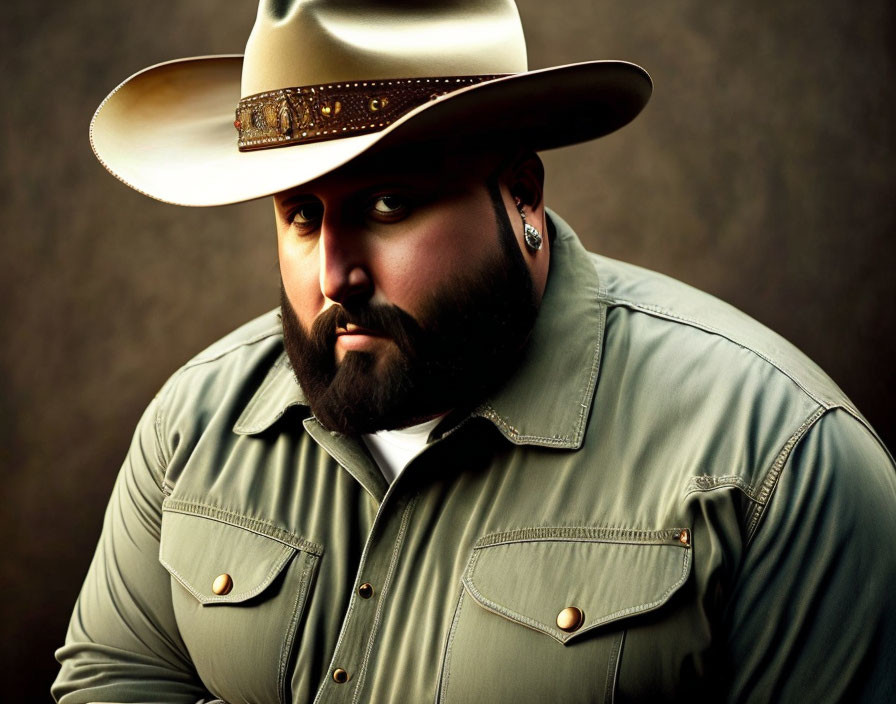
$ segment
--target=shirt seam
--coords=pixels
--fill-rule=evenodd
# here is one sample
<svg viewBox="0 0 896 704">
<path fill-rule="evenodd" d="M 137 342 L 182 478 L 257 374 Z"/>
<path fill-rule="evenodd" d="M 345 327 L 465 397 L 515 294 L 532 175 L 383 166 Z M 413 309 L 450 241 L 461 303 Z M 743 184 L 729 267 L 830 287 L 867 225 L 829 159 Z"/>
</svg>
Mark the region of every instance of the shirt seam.
<svg viewBox="0 0 896 704">
<path fill-rule="evenodd" d="M 410 518 L 419 497 L 415 496 L 409 502 L 404 512 L 388 569 L 381 592 L 364 655 L 358 675 L 358 680 L 352 700 L 352 704 L 357 704 L 360 698 L 366 676 L 370 658 L 378 632 L 384 609 L 387 595 L 391 589 L 392 583 L 400 552 L 405 540 Z"/>
<path fill-rule="evenodd" d="M 625 637 L 628 629 L 623 629 L 618 635 L 614 642 L 609 660 L 605 693 L 605 701 L 609 704 L 614 704 L 620 667 L 621 658 Z"/>
<path fill-rule="evenodd" d="M 202 352 L 177 370 L 169 379 L 156 396 L 156 408 L 153 422 L 157 448 L 158 477 L 154 479 L 165 497 L 172 495 L 173 487 L 167 480 L 167 472 L 170 464 L 173 448 L 167 448 L 165 442 L 166 433 L 164 427 L 166 419 L 167 406 L 172 400 L 182 379 L 188 371 L 220 360 L 242 348 L 256 344 L 282 333 L 282 329 L 277 325 L 243 340 L 236 341 L 224 349 L 213 353 Z"/>
<path fill-rule="evenodd" d="M 180 371 L 184 372 L 190 369 L 217 361 L 244 347 L 252 346 L 269 338 L 282 335 L 282 327 L 278 325 L 258 333 L 246 339 L 235 341 L 229 346 L 219 351 L 211 352 L 207 350 L 200 353 L 182 367 Z"/>
<path fill-rule="evenodd" d="M 283 417 L 289 408 L 294 405 L 298 405 L 298 401 L 291 401 L 278 407 L 274 413 L 262 414 L 260 421 L 254 419 L 258 407 L 267 394 L 268 390 L 280 381 L 279 371 L 289 365 L 286 355 L 282 353 L 270 368 L 266 377 L 262 384 L 243 409 L 233 429 L 238 434 L 254 435 L 266 430 Z M 253 424 L 250 420 L 256 420 Z"/>
<path fill-rule="evenodd" d="M 182 585 L 203 605 L 230 604 L 243 602 L 256 596 L 266 589 L 287 563 L 296 554 L 296 549 L 289 546 L 288 550 L 283 550 L 282 554 L 272 563 L 267 573 L 258 584 L 251 589 L 242 592 L 232 593 L 225 596 L 208 597 L 193 586 L 194 580 L 189 579 L 168 560 L 159 556 L 159 561 L 178 581 Z"/>
<path fill-rule="evenodd" d="M 714 475 L 701 474 L 692 477 L 689 481 L 684 493 L 685 498 L 693 493 L 713 491 L 717 489 L 726 488 L 735 488 L 739 490 L 750 500 L 756 502 L 757 501 L 755 487 L 741 476 L 735 475 L 714 476 Z"/>
<path fill-rule="evenodd" d="M 269 521 L 253 518 L 231 511 L 214 506 L 197 502 L 172 499 L 168 498 L 163 502 L 163 510 L 186 515 L 191 515 L 218 521 L 274 540 L 295 549 L 321 557 L 324 552 L 323 546 L 306 539 L 290 531 L 275 525 Z"/>
<path fill-rule="evenodd" d="M 666 603 L 671 595 L 677 591 L 686 581 L 691 569 L 691 549 L 687 546 L 668 543 L 664 544 L 657 543 L 648 545 L 636 544 L 640 547 L 668 547 L 684 550 L 681 567 L 676 580 L 667 586 L 664 592 L 651 601 L 623 608 L 603 616 L 575 633 L 562 633 L 556 629 L 484 595 L 476 585 L 474 576 L 479 559 L 483 552 L 475 550 L 461 580 L 464 588 L 480 606 L 513 622 L 530 628 L 548 636 L 564 645 L 572 639 L 601 626 L 620 620 L 633 614 L 649 612 Z"/>
<path fill-rule="evenodd" d="M 683 324 L 723 338 L 735 345 L 761 359 L 783 374 L 816 404 L 823 407 L 827 410 L 836 407 L 841 407 L 855 417 L 864 423 L 864 421 L 856 409 L 844 400 L 829 401 L 823 398 L 808 388 L 807 384 L 800 381 L 797 376 L 788 366 L 753 347 L 721 329 L 687 316 L 681 315 L 670 310 L 654 304 L 642 303 L 607 293 L 602 299 L 608 306 L 624 307 L 638 312 Z"/>
<path fill-rule="evenodd" d="M 287 632 L 287 638 L 281 653 L 278 675 L 278 693 L 281 704 L 287 701 L 287 671 L 297 636 L 296 632 L 299 620 L 306 607 L 311 578 L 312 569 L 317 565 L 317 560 L 312 554 L 305 554 L 304 559 L 304 565 L 301 577 L 301 588 L 297 591 Z"/>
<path fill-rule="evenodd" d="M 747 518 L 746 531 L 746 545 L 751 543 L 767 507 L 770 502 L 786 463 L 795 447 L 821 417 L 831 409 L 820 405 L 809 415 L 785 443 L 766 473 L 755 498 L 756 505 Z"/>
<path fill-rule="evenodd" d="M 524 542 L 567 541 L 620 543 L 646 545 L 663 545 L 674 543 L 679 539 L 682 528 L 651 530 L 616 528 L 604 526 L 538 526 L 540 527 L 523 528 L 486 535 L 477 540 L 473 547 L 474 551 L 494 546 Z"/>
<path fill-rule="evenodd" d="M 519 430 L 510 423 L 487 402 L 482 404 L 474 413 L 492 422 L 502 430 L 504 435 L 515 444 L 536 443 L 543 445 L 565 449 L 575 449 L 579 447 L 583 439 L 590 409 L 593 402 L 596 383 L 600 370 L 603 348 L 606 320 L 606 307 L 602 306 L 597 325 L 596 344 L 591 359 L 587 382 L 584 386 L 584 392 L 578 404 L 579 408 L 572 434 L 547 436 L 535 434 L 522 435 Z M 598 288 L 597 302 L 602 303 Z"/>
<path fill-rule="evenodd" d="M 153 420 L 153 427 L 155 438 L 155 456 L 156 468 L 158 475 L 153 478 L 161 493 L 166 497 L 170 495 L 172 489 L 169 485 L 166 479 L 169 462 L 169 457 L 165 456 L 165 448 L 163 439 L 164 433 L 162 432 L 163 414 L 161 398 L 158 398 Z"/>
<path fill-rule="evenodd" d="M 442 669 L 442 680 L 437 695 L 437 704 L 443 704 L 447 701 L 448 689 L 450 682 L 450 663 L 453 652 L 453 645 L 465 597 L 467 593 L 465 588 L 461 585 L 460 594 L 455 609 L 441 665 Z"/>
</svg>

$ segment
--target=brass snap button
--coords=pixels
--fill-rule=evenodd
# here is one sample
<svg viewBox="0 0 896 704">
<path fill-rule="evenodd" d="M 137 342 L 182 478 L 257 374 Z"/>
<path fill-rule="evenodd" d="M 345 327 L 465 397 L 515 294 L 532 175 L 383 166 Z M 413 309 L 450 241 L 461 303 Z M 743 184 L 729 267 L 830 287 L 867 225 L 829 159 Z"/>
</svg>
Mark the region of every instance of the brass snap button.
<svg viewBox="0 0 896 704">
<path fill-rule="evenodd" d="M 233 589 L 233 581 L 230 575 L 226 573 L 224 573 L 215 578 L 212 587 L 212 591 L 217 595 L 226 595 Z"/>
<path fill-rule="evenodd" d="M 348 674 L 343 668 L 338 668 L 333 671 L 333 678 L 336 683 L 345 683 L 349 678 Z"/>
<path fill-rule="evenodd" d="M 679 533 L 678 538 L 681 544 L 686 545 L 690 545 L 690 534 L 689 530 L 685 529 Z"/>
<path fill-rule="evenodd" d="M 584 620 L 584 614 L 579 608 L 571 606 L 563 609 L 558 615 L 556 621 L 559 628 L 566 632 L 574 632 L 580 628 Z"/>
<path fill-rule="evenodd" d="M 371 584 L 365 583 L 359 586 L 358 591 L 359 596 L 364 599 L 368 599 L 372 597 L 374 593 L 374 590 Z"/>
</svg>

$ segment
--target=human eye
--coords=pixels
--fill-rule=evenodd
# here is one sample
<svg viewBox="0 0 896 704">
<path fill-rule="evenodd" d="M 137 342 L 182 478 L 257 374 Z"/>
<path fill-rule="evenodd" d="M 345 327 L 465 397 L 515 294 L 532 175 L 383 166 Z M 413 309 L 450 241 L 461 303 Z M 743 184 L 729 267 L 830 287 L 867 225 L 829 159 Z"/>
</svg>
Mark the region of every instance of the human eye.
<svg viewBox="0 0 896 704">
<path fill-rule="evenodd" d="M 309 201 L 296 205 L 290 212 L 288 218 L 290 225 L 295 227 L 302 231 L 307 231 L 315 229 L 318 225 L 323 215 L 323 207 L 321 203 L 316 201 Z"/>
<path fill-rule="evenodd" d="M 370 213 L 376 219 L 388 222 L 395 221 L 401 219 L 407 215 L 410 209 L 408 200 L 404 197 L 392 194 L 385 194 L 374 197 L 370 205 Z"/>
</svg>

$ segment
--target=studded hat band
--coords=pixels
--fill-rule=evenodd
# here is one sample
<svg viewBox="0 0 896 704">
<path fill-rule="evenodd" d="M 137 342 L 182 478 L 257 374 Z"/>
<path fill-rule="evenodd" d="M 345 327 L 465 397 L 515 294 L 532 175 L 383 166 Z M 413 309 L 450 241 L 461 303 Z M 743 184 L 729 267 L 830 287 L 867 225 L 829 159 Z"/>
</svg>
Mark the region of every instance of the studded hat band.
<svg viewBox="0 0 896 704">
<path fill-rule="evenodd" d="M 449 77 L 413 78 L 350 82 L 286 88 L 252 95 L 239 100 L 234 125 L 238 133 L 238 147 L 241 152 L 327 140 L 379 131 L 420 105 L 463 87 L 499 78 L 508 74 Z"/>
</svg>

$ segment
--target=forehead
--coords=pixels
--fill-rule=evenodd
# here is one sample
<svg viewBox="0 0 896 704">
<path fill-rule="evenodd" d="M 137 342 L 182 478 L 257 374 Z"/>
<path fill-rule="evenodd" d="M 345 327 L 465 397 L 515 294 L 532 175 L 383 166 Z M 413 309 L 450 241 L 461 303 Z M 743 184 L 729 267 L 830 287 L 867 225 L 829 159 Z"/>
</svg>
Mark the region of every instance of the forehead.
<svg viewBox="0 0 896 704">
<path fill-rule="evenodd" d="M 289 200 L 299 195 L 314 195 L 318 196 L 346 194 L 380 185 L 391 184 L 433 189 L 453 189 L 472 184 L 483 185 L 490 177 L 495 176 L 506 159 L 504 151 L 482 146 L 441 143 L 425 143 L 405 146 L 366 154 L 316 180 L 276 194 L 275 199 L 279 201 Z"/>
</svg>

